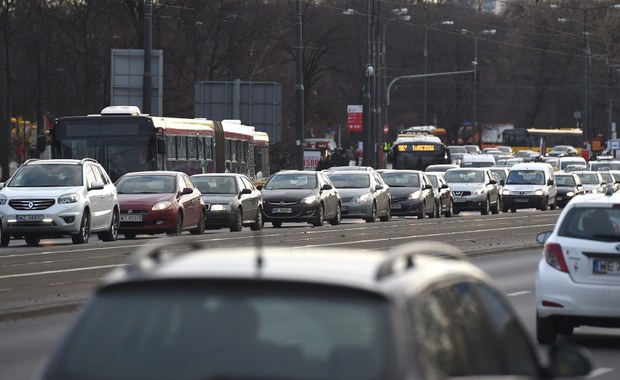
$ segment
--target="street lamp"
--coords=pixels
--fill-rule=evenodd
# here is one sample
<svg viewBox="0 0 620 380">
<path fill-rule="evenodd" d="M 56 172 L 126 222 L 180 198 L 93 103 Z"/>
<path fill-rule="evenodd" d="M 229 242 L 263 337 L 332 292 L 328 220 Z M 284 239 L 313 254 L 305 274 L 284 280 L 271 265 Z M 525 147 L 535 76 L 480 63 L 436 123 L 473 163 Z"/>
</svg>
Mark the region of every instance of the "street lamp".
<svg viewBox="0 0 620 380">
<path fill-rule="evenodd" d="M 433 23 L 429 25 L 425 25 L 424 49 L 424 75 L 425 73 L 424 80 L 424 125 L 428 125 L 427 116 L 427 79 L 426 75 L 428 70 L 427 69 L 428 52 L 427 49 L 428 31 L 432 29 L 433 26 L 438 25 L 452 25 L 455 23 L 451 20 L 444 20 Z"/>
<path fill-rule="evenodd" d="M 474 40 L 474 60 L 472 63 L 474 67 L 473 76 L 473 125 L 475 130 L 477 123 L 477 77 L 478 55 L 477 43 L 478 41 L 478 35 L 494 35 L 497 31 L 494 29 L 489 29 L 483 30 L 477 34 L 467 29 L 461 29 L 461 34 L 467 34 L 471 35 Z"/>
</svg>

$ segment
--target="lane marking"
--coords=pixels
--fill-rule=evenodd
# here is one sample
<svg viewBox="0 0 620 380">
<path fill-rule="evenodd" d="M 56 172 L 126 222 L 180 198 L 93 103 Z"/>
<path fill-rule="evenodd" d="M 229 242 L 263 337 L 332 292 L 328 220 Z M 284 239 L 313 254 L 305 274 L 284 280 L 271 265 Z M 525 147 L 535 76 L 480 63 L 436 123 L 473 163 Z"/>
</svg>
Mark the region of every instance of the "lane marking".
<svg viewBox="0 0 620 380">
<path fill-rule="evenodd" d="M 605 374 L 613 371 L 615 369 L 611 368 L 601 367 L 602 368 L 597 368 L 591 371 L 589 375 L 585 378 L 592 379 L 590 378 L 595 378 Z"/>
<path fill-rule="evenodd" d="M 516 292 L 507 294 L 507 296 L 511 297 L 523 295 L 533 293 L 530 291 L 520 291 Z"/>
<path fill-rule="evenodd" d="M 118 264 L 114 265 L 109 265 L 92 267 L 88 267 L 69 269 L 49 271 L 37 272 L 16 274 L 10 275 L 4 275 L 0 276 L 0 279 L 15 278 L 19 277 L 36 276 L 41 275 L 62 273 L 71 272 L 86 271 L 91 270 L 106 269 L 120 267 L 127 265 L 125 264 Z"/>
</svg>

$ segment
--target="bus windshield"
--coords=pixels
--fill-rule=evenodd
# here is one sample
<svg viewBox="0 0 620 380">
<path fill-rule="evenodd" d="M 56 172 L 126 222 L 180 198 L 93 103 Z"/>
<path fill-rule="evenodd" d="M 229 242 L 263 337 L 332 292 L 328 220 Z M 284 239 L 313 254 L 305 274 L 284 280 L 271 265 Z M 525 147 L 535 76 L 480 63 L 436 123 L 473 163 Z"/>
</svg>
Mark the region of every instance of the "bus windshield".
<svg viewBox="0 0 620 380">
<path fill-rule="evenodd" d="M 449 151 L 443 143 L 432 142 L 428 141 L 412 141 L 410 142 L 400 142 L 394 145 L 391 150 L 388 159 L 391 159 L 393 169 L 411 169 L 424 171 L 429 165 L 438 164 L 450 164 L 450 155 Z"/>
</svg>

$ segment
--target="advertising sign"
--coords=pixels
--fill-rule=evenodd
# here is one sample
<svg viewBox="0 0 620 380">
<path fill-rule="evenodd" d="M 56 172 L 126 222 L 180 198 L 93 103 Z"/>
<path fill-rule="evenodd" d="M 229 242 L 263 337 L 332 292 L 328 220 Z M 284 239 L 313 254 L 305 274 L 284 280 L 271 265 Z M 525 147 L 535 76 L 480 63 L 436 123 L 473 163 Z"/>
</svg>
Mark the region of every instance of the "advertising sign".
<svg viewBox="0 0 620 380">
<path fill-rule="evenodd" d="M 321 157 L 321 150 L 304 150 L 304 170 L 312 171 L 316 170 L 316 168 L 318 164 Z"/>
<path fill-rule="evenodd" d="M 347 132 L 362 132 L 363 128 L 362 129 L 363 119 L 363 105 L 347 105 Z"/>
</svg>

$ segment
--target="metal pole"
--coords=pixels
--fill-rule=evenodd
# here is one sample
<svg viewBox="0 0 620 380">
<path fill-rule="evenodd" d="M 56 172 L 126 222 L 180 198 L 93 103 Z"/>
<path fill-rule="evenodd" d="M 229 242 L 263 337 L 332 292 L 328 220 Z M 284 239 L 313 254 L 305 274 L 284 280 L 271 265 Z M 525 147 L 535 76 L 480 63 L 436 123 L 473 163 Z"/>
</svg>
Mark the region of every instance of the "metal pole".
<svg viewBox="0 0 620 380">
<path fill-rule="evenodd" d="M 301 0 L 296 0 L 296 57 L 296 81 L 295 92 L 296 96 L 295 113 L 295 137 L 296 141 L 295 152 L 295 159 L 294 163 L 298 170 L 304 170 L 304 97 L 303 74 L 303 58 L 302 23 Z"/>
<path fill-rule="evenodd" d="M 371 104 L 371 99 L 370 90 L 372 69 L 371 52 L 370 40 L 371 36 L 371 18 L 370 14 L 371 8 L 370 0 L 366 0 L 366 35 L 365 52 L 366 58 L 365 77 L 366 75 L 363 96 L 363 149 L 362 166 L 370 166 L 372 162 L 372 138 L 371 121 L 372 117 Z"/>
<path fill-rule="evenodd" d="M 477 125 L 477 76 L 478 54 L 477 42 L 478 42 L 477 36 L 472 34 L 474 39 L 475 52 L 473 66 L 474 64 L 473 81 L 474 79 L 473 88 L 473 119 L 474 129 Z"/>
<path fill-rule="evenodd" d="M 151 114 L 151 96 L 152 78 L 151 67 L 152 33 L 152 0 L 145 0 L 144 5 L 144 61 L 143 84 L 143 108 L 142 113 Z"/>
<path fill-rule="evenodd" d="M 424 52 L 424 75 L 425 73 L 424 80 L 424 113 L 423 115 L 424 125 L 428 125 L 427 118 L 427 77 L 426 75 L 428 71 L 427 68 L 427 55 L 428 57 L 427 48 L 427 38 L 429 29 L 425 24 Z"/>
<path fill-rule="evenodd" d="M 583 114 L 583 133 L 586 139 L 586 144 L 590 143 L 589 111 L 588 106 L 589 106 L 588 91 L 588 73 L 589 69 L 588 64 L 590 54 L 589 50 L 587 34 L 587 9 L 584 9 L 584 27 L 583 32 L 584 54 L 584 73 Z"/>
</svg>

